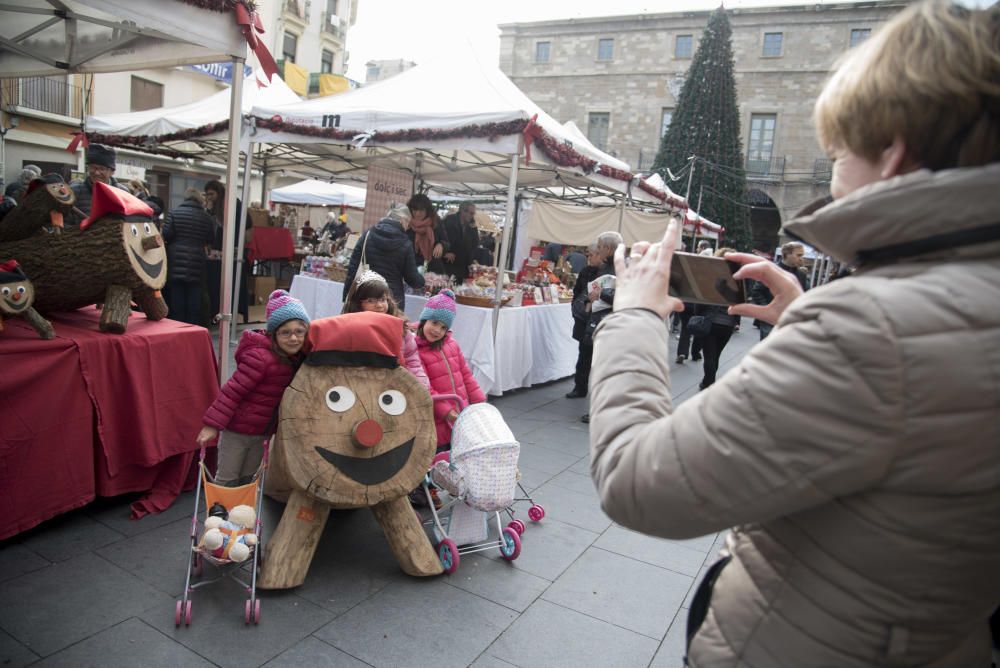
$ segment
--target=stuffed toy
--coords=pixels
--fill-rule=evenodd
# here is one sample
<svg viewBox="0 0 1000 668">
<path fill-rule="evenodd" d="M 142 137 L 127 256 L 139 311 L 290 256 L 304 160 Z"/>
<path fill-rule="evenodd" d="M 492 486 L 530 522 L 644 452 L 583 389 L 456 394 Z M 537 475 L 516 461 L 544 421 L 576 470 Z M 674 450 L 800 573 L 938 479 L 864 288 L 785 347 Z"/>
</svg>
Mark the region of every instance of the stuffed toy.
<svg viewBox="0 0 1000 668">
<path fill-rule="evenodd" d="M 252 507 L 244 505 L 237 505 L 229 513 L 228 520 L 224 520 L 218 515 L 209 516 L 204 523 L 206 531 L 202 539 L 202 546 L 214 557 L 218 559 L 228 559 L 234 562 L 243 562 L 249 557 L 251 548 L 257 544 L 257 537 L 251 530 L 256 521 L 256 513 Z"/>
<path fill-rule="evenodd" d="M 34 299 L 34 286 L 15 259 L 4 262 L 0 263 L 0 332 L 4 331 L 3 320 L 10 317 L 21 317 L 35 330 L 42 339 L 54 339 L 54 331 L 51 323 L 40 315 L 32 306 Z"/>
</svg>

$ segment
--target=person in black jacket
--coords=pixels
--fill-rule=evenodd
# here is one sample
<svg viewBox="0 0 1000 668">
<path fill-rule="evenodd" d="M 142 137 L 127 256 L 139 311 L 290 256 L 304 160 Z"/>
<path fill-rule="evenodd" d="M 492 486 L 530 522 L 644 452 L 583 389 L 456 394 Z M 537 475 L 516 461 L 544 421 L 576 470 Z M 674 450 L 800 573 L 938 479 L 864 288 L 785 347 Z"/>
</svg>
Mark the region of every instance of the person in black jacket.
<svg viewBox="0 0 1000 668">
<path fill-rule="evenodd" d="M 448 241 L 448 246 L 444 253 L 444 266 L 446 274 L 455 276 L 457 283 L 461 283 L 469 276 L 469 266 L 475 258 L 479 242 L 479 232 L 475 221 L 476 205 L 471 202 L 463 202 L 459 207 L 458 213 L 450 215 L 444 219 L 443 227 Z"/>
<path fill-rule="evenodd" d="M 171 318 L 191 324 L 201 324 L 202 284 L 205 269 L 206 248 L 214 241 L 216 222 L 205 209 L 203 195 L 198 189 L 190 188 L 185 192 L 185 201 L 166 215 L 162 230 L 162 235 L 166 243 L 168 270 L 168 304 Z"/>
<path fill-rule="evenodd" d="M 74 181 L 69 185 L 76 197 L 75 208 L 82 212 L 82 216 L 74 212 L 66 217 L 65 224 L 71 226 L 77 226 L 90 214 L 93 188 L 95 182 L 99 181 L 111 186 L 127 192 L 131 192 L 126 185 L 119 182 L 113 176 L 116 169 L 116 152 L 114 148 L 98 144 L 90 144 L 86 151 L 86 167 L 87 175 L 86 179 Z M 162 212 L 162 208 L 146 196 L 136 195 L 153 210 L 153 219 L 157 218 Z"/>
<path fill-rule="evenodd" d="M 584 338 L 589 318 L 589 299 L 587 291 L 587 284 L 596 278 L 604 259 L 595 241 L 589 248 L 587 254 L 587 265 L 581 269 L 574 284 L 571 308 L 574 325 L 572 334 L 573 338 L 579 342 L 579 352 L 575 370 L 573 390 L 566 394 L 566 398 L 581 398 L 587 396 L 593 348 L 591 343 L 585 342 Z"/>
<path fill-rule="evenodd" d="M 581 342 L 589 345 L 592 355 L 593 336 L 597 327 L 604 318 L 612 312 L 615 288 L 596 288 L 588 292 L 589 288 L 584 287 L 586 302 L 585 309 L 588 314 L 587 321 Z M 597 252 L 601 259 L 601 263 L 598 267 L 594 279 L 607 275 L 615 276 L 614 255 L 616 248 L 623 243 L 623 238 L 618 232 L 606 231 L 599 235 L 596 241 Z M 582 422 L 589 423 L 589 412 L 580 418 Z M 589 360 L 586 367 L 587 381 L 589 385 L 590 364 Z"/>
<path fill-rule="evenodd" d="M 781 247 L 782 255 L 777 263 L 778 267 L 796 277 L 804 291 L 809 289 L 808 281 L 803 267 L 804 263 L 804 246 L 797 242 L 788 242 Z M 757 282 L 751 292 L 751 300 L 754 304 L 763 305 L 769 304 L 773 299 L 772 293 L 763 283 Z M 758 326 L 760 333 L 760 340 L 764 340 L 772 331 L 773 325 L 761 321 Z"/>
<path fill-rule="evenodd" d="M 704 356 L 703 371 L 703 378 L 698 388 L 703 390 L 715 383 L 721 354 L 741 320 L 738 316 L 729 315 L 727 306 L 696 304 L 694 310 L 694 315 L 702 316 L 711 322 L 711 329 L 706 336 L 700 337 L 702 351 Z M 715 257 L 724 257 L 726 253 L 736 252 L 734 248 L 720 248 L 715 251 Z"/>
<path fill-rule="evenodd" d="M 349 264 L 345 282 L 344 297 L 346 298 L 354 281 L 364 253 L 365 260 L 371 269 L 384 277 L 400 310 L 405 306 L 404 282 L 413 288 L 422 288 L 425 282 L 423 276 L 417 269 L 413 247 L 406 233 L 410 218 L 409 209 L 404 205 L 395 205 L 385 217 L 370 229 L 363 233 L 354 248 Z"/>
</svg>

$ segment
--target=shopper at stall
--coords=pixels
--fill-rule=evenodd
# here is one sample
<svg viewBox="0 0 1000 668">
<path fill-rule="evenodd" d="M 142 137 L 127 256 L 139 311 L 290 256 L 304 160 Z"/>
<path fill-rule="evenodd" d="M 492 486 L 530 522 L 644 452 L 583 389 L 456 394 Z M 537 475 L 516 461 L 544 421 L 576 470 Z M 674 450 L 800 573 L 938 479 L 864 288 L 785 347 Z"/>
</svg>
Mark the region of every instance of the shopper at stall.
<svg viewBox="0 0 1000 668">
<path fill-rule="evenodd" d="M 457 395 L 466 404 L 486 402 L 486 398 L 474 377 L 457 342 L 453 338 L 450 331 L 457 313 L 457 309 L 453 293 L 446 289 L 429 299 L 421 313 L 417 336 L 418 350 L 429 380 L 432 395 Z M 438 452 L 449 450 L 450 446 L 452 426 L 458 417 L 461 407 L 455 401 L 434 401 L 435 424 L 438 436 Z"/>
<path fill-rule="evenodd" d="M 215 222 L 205 210 L 202 191 L 190 187 L 186 192 L 184 201 L 176 208 L 167 214 L 162 229 L 162 236 L 166 244 L 168 278 L 166 295 L 170 317 L 175 320 L 197 325 L 202 325 L 202 288 L 205 270 L 206 250 L 215 239 Z"/>
<path fill-rule="evenodd" d="M 320 237 L 327 234 L 331 242 L 335 242 L 350 234 L 350 229 L 347 223 L 348 217 L 346 213 L 337 214 L 330 211 L 327 215 L 327 221 L 320 233 Z"/>
<path fill-rule="evenodd" d="M 406 367 L 424 387 L 430 389 L 430 384 L 420 358 L 415 335 L 406 320 L 405 314 L 400 311 L 395 302 L 384 278 L 376 272 L 370 270 L 363 273 L 352 283 L 342 312 L 351 313 L 370 311 L 389 314 L 404 320 L 402 350 Z"/>
<path fill-rule="evenodd" d="M 406 234 L 406 229 L 410 221 L 410 210 L 404 205 L 395 205 L 382 220 L 373 227 L 362 234 L 354 248 L 347 271 L 345 285 L 350 286 L 355 281 L 360 265 L 364 262 L 373 270 L 384 277 L 400 310 L 405 309 L 404 282 L 412 288 L 423 288 L 425 278 L 418 271 L 412 244 Z"/>
<path fill-rule="evenodd" d="M 257 472 L 263 455 L 263 439 L 276 426 L 277 411 L 285 390 L 292 380 L 302 360 L 302 349 L 308 333 L 310 318 L 302 303 L 283 290 L 275 290 L 269 297 L 266 308 L 266 331 L 245 329 L 235 354 L 236 370 L 220 391 L 218 396 L 203 417 L 204 426 L 197 436 L 198 445 L 205 446 L 219 437 L 218 466 L 215 481 L 221 484 L 239 484 Z"/>
<path fill-rule="evenodd" d="M 617 524 L 676 540 L 736 527 L 727 537 L 725 557 L 709 570 L 693 599 L 688 620 L 689 666 L 990 666 L 989 618 L 1000 600 L 1000 450 L 997 445 L 999 359 L 990 343 L 1000 339 L 1000 190 L 1000 5 L 977 10 L 939 0 L 912 3 L 846 55 L 818 98 L 814 116 L 820 142 L 834 159 L 831 204 L 785 225 L 785 232 L 857 269 L 852 275 L 804 293 L 795 277 L 758 257 L 740 254 L 727 256 L 746 265 L 735 276 L 763 281 L 775 296 L 771 304 L 731 306 L 731 312 L 777 324 L 771 335 L 712 387 L 673 409 L 663 320 L 678 304 L 665 297 L 680 225 L 673 223 L 662 244 L 634 247 L 628 267 L 621 251 L 614 312 L 597 332 L 592 383 L 591 468 L 605 511 Z"/>
<path fill-rule="evenodd" d="M 578 274 L 573 290 L 573 300 L 571 306 L 571 311 L 574 322 L 572 337 L 579 342 L 577 363 L 575 369 L 573 390 L 566 394 L 566 398 L 582 398 L 587 396 L 593 349 L 592 342 L 584 338 L 590 314 L 590 302 L 587 289 L 588 283 L 596 278 L 605 260 L 596 241 L 589 246 L 587 257 L 587 264 Z"/>
<path fill-rule="evenodd" d="M 222 250 L 224 237 L 226 189 L 225 185 L 217 180 L 211 180 L 206 183 L 204 192 L 206 207 L 216 222 L 215 229 L 215 236 L 211 245 L 211 256 L 207 264 L 206 281 L 205 287 L 209 296 L 209 305 L 211 318 L 221 311 Z M 246 247 L 244 250 L 239 295 L 235 308 L 236 312 L 242 317 L 244 323 L 249 322 L 249 286 L 251 278 L 251 269 Z M 238 221 L 242 219 L 242 200 L 237 198 L 233 220 Z M 244 224 L 248 233 L 252 228 L 252 222 L 248 216 Z M 238 235 L 238 227 L 235 227 L 235 235 Z M 238 237 L 232 241 L 237 245 Z M 234 284 L 236 279 L 234 266 Z"/>
<path fill-rule="evenodd" d="M 469 267 L 475 257 L 479 241 L 479 233 L 475 222 L 476 204 L 469 202 L 464 202 L 460 204 L 458 212 L 449 216 L 444 219 L 444 227 L 449 246 L 444 253 L 445 274 L 455 276 L 457 284 L 462 282 L 469 276 Z"/>
<path fill-rule="evenodd" d="M 441 274 L 445 273 L 443 256 L 449 247 L 448 238 L 443 225 L 432 202 L 426 194 L 415 194 L 407 203 L 411 216 L 410 225 L 407 234 L 410 239 L 416 254 L 417 265 L 427 265 L 427 270 L 434 273 Z"/>
<path fill-rule="evenodd" d="M 585 289 L 586 295 L 585 311 L 587 315 L 587 322 L 583 332 L 581 342 L 593 347 L 593 337 L 596 329 L 605 317 L 610 314 L 614 302 L 615 292 L 615 287 L 605 288 L 600 287 L 590 288 L 589 281 Z M 616 274 L 613 259 L 615 249 L 624 242 L 619 232 L 607 231 L 598 236 L 596 241 L 597 251 L 601 261 L 593 281 L 603 276 Z M 588 378 L 581 389 L 586 392 L 589 379 L 590 364 L 588 359 L 586 370 Z M 588 412 L 580 418 L 582 422 L 589 423 L 590 416 Z"/>
</svg>

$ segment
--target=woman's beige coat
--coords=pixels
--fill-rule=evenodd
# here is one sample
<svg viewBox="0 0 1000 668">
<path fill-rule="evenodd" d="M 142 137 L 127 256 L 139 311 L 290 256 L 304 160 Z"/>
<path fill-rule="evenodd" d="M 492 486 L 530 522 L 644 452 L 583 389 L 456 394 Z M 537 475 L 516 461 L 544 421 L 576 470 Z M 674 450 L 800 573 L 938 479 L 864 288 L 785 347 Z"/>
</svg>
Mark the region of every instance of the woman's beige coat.
<svg viewBox="0 0 1000 668">
<path fill-rule="evenodd" d="M 926 666 L 966 668 L 991 665 L 987 618 L 1000 602 L 1000 240 L 940 249 L 949 240 L 940 238 L 928 248 L 910 247 L 904 259 L 863 267 L 853 276 L 812 290 L 794 302 L 772 334 L 715 385 L 673 410 L 670 395 L 666 327 L 652 312 L 630 309 L 606 318 L 596 338 L 592 378 L 591 439 L 592 471 L 606 513 L 619 524 L 654 535 L 681 539 L 733 527 L 726 544 L 733 557 L 716 582 L 708 617 L 693 641 L 689 657 L 693 666 L 810 667 Z M 984 168 L 915 173 L 869 186 L 785 227 L 789 232 L 841 260 L 855 259 L 859 252 L 1000 224 L 1000 164 Z"/>
</svg>

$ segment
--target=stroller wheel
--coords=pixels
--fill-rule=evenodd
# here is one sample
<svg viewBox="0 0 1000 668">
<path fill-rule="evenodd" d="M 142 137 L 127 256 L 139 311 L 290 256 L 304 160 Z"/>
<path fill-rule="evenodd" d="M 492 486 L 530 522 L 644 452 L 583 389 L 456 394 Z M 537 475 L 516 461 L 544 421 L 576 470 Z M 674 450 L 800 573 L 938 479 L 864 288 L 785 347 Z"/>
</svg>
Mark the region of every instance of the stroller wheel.
<svg viewBox="0 0 1000 668">
<path fill-rule="evenodd" d="M 244 613 L 244 622 L 248 626 L 253 618 L 253 605 L 251 600 L 247 599 L 245 602 Z"/>
<path fill-rule="evenodd" d="M 518 519 L 511 521 L 507 526 L 511 529 L 518 533 L 519 536 L 523 535 L 526 527 L 522 521 Z"/>
<path fill-rule="evenodd" d="M 444 538 L 438 546 L 438 550 L 439 558 L 446 573 L 450 574 L 455 572 L 459 566 L 460 558 L 457 546 L 451 538 Z"/>
<path fill-rule="evenodd" d="M 184 604 L 182 600 L 177 600 L 175 607 L 175 627 L 180 627 L 183 614 Z"/>
<path fill-rule="evenodd" d="M 535 504 L 530 507 L 528 511 L 529 519 L 533 522 L 539 522 L 545 517 L 545 513 L 544 509 L 541 505 Z"/>
<path fill-rule="evenodd" d="M 501 555 L 505 560 L 512 561 L 516 559 L 519 555 L 521 550 L 521 543 L 518 532 L 509 527 L 504 529 L 500 539 L 500 551 Z"/>
<path fill-rule="evenodd" d="M 185 626 L 190 626 L 192 618 L 192 601 L 188 600 L 186 603 L 185 620 Z"/>
<path fill-rule="evenodd" d="M 254 625 L 259 624 L 261 617 L 261 600 L 256 598 L 254 606 Z"/>
</svg>

